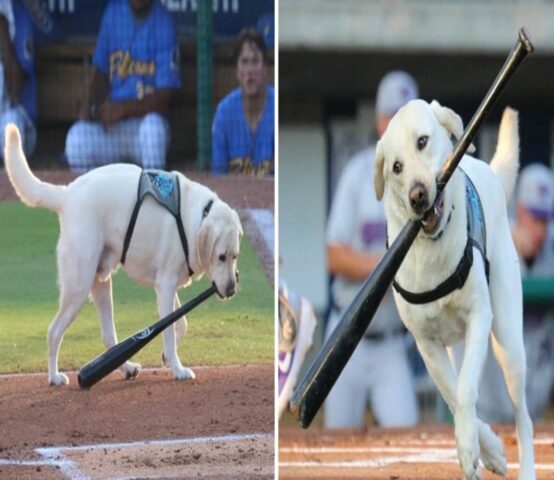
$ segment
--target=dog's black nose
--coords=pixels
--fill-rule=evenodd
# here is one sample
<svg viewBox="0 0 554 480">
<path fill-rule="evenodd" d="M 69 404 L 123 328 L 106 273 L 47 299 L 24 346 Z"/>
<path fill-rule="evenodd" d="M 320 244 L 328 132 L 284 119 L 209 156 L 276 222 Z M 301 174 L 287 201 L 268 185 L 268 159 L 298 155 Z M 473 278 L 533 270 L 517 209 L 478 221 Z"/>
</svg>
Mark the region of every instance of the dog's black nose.
<svg viewBox="0 0 554 480">
<path fill-rule="evenodd" d="M 235 285 L 233 284 L 228 284 L 226 288 L 226 296 L 227 298 L 232 297 L 235 293 Z"/>
<path fill-rule="evenodd" d="M 427 190 L 424 185 L 420 182 L 415 182 L 412 186 L 409 193 L 410 204 L 414 211 L 418 214 L 423 214 L 427 210 L 429 206 L 428 201 L 428 194 Z"/>
</svg>

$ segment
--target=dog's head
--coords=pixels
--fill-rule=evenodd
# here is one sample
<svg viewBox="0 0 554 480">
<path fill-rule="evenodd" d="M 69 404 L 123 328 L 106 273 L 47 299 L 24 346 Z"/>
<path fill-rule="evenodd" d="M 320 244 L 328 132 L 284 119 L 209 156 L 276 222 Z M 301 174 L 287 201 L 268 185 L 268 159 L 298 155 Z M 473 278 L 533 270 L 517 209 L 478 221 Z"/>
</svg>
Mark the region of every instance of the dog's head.
<svg viewBox="0 0 554 480">
<path fill-rule="evenodd" d="M 437 195 L 436 180 L 440 169 L 453 149 L 452 137 L 459 139 L 463 132 L 463 124 L 461 118 L 452 110 L 442 106 L 436 101 L 429 103 L 422 100 L 413 100 L 400 109 L 391 120 L 376 149 L 374 180 L 376 195 L 379 201 L 386 192 L 387 202 L 394 203 L 394 210 L 402 220 L 419 219 L 434 203 Z M 467 151 L 474 151 L 473 144 Z"/>
<path fill-rule="evenodd" d="M 243 232 L 238 213 L 222 201 L 216 198 L 209 212 L 202 221 L 200 229 L 196 237 L 196 247 L 197 263 L 214 283 L 220 298 L 229 298 L 236 294 L 238 278 L 237 261 L 239 253 L 240 242 Z"/>
</svg>

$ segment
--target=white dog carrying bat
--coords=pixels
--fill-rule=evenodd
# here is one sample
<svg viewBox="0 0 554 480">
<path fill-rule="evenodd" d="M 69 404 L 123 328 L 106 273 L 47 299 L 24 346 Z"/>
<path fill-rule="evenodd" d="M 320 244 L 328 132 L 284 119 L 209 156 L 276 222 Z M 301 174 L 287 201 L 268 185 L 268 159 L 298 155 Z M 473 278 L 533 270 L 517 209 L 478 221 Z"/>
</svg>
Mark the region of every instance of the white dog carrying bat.
<svg viewBox="0 0 554 480">
<path fill-rule="evenodd" d="M 59 214 L 61 232 L 57 247 L 58 278 L 60 294 L 59 309 L 48 329 L 49 383 L 53 385 L 68 384 L 68 377 L 58 370 L 58 353 L 64 333 L 76 317 L 90 294 L 100 316 L 102 339 L 107 349 L 117 344 L 113 315 L 111 275 L 122 262 L 128 275 L 136 281 L 155 288 L 160 319 L 179 307 L 177 289 L 206 274 L 214 283 L 221 298 L 233 297 L 237 287 L 237 260 L 242 229 L 238 214 L 219 198 L 216 193 L 176 172 L 142 171 L 137 165 L 115 164 L 93 170 L 66 186 L 58 186 L 42 182 L 31 172 L 21 147 L 21 138 L 14 124 L 6 128 L 5 162 L 9 178 L 21 200 L 28 205 L 44 207 Z M 177 353 L 177 347 L 186 333 L 186 321 L 184 317 L 164 331 L 163 362 L 169 365 L 176 379 L 194 378 L 194 372 L 182 365 Z M 140 365 L 126 361 L 120 368 L 127 379 L 138 375 Z"/>
<path fill-rule="evenodd" d="M 414 337 L 428 370 L 454 416 L 458 457 L 466 480 L 480 479 L 479 458 L 488 470 L 504 476 L 507 467 L 502 443 L 487 424 L 477 418 L 476 407 L 479 381 L 490 335 L 495 356 L 502 368 L 515 413 L 521 480 L 535 479 L 532 423 L 526 406 L 525 387 L 526 360 L 522 335 L 522 290 L 518 257 L 511 237 L 506 205 L 515 185 L 518 168 L 519 144 L 517 112 L 506 109 L 501 123 L 497 149 L 490 166 L 466 154 L 446 186 L 440 199 L 436 199 L 436 178 L 441 167 L 453 150 L 452 137 L 459 138 L 463 132 L 462 120 L 457 114 L 437 103 L 414 100 L 401 109 L 393 118 L 377 146 L 374 179 L 377 198 L 384 198 L 389 244 L 395 239 L 408 220 L 419 219 L 435 203 L 436 209 L 428 218 L 399 269 L 394 282 L 396 303 L 403 322 Z M 465 339 L 465 352 L 460 371 L 456 372 L 449 358 L 448 347 Z"/>
</svg>

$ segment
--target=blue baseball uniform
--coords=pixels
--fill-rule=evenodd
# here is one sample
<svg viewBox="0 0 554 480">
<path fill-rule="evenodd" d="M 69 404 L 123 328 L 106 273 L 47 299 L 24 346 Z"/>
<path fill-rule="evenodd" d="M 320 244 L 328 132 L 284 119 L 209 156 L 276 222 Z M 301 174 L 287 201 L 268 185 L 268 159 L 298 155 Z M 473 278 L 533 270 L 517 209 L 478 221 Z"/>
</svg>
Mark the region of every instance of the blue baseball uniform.
<svg viewBox="0 0 554 480">
<path fill-rule="evenodd" d="M 36 131 L 34 123 L 37 117 L 36 96 L 36 79 L 34 67 L 34 47 L 33 28 L 30 16 L 21 0 L 11 0 L 0 4 L 0 15 L 4 16 L 8 24 L 9 34 L 19 65 L 24 73 L 23 85 L 20 94 L 20 103 L 16 105 L 11 101 L 6 87 L 4 66 L 0 63 L 0 120 L 1 148 L 3 153 L 4 132 L 5 126 L 9 123 L 15 123 L 21 133 L 23 145 L 26 154 L 30 155 L 34 149 L 36 141 Z"/>
<path fill-rule="evenodd" d="M 109 101 L 114 102 L 140 100 L 160 89 L 180 87 L 179 48 L 174 20 L 159 0 L 153 0 L 146 18 L 139 19 L 134 16 L 129 0 L 111 0 L 104 12 L 92 64 L 109 78 Z M 71 169 L 75 171 L 85 171 L 97 166 L 117 162 L 129 158 L 146 168 L 163 169 L 169 141 L 169 126 L 167 120 L 160 114 L 152 112 L 141 118 L 128 118 L 115 123 L 105 131 L 98 122 L 80 121 L 71 128 L 66 143 L 66 156 Z"/>
<path fill-rule="evenodd" d="M 274 90 L 273 86 L 267 86 L 267 96 L 263 113 L 255 132 L 251 132 L 242 107 L 242 90 L 238 88 L 229 93 L 219 104 L 216 111 L 212 127 L 212 173 L 216 174 L 233 173 L 241 172 L 247 174 L 253 173 L 260 174 L 272 174 L 274 165 Z"/>
<path fill-rule="evenodd" d="M 179 50 L 175 25 L 171 16 L 158 0 L 153 0 L 148 17 L 139 20 L 135 18 L 128 0 L 113 0 L 108 4 L 102 20 L 98 39 L 93 58 L 93 65 L 109 78 L 110 86 L 110 100 L 117 101 L 140 99 L 158 89 L 180 87 L 179 64 Z"/>
</svg>

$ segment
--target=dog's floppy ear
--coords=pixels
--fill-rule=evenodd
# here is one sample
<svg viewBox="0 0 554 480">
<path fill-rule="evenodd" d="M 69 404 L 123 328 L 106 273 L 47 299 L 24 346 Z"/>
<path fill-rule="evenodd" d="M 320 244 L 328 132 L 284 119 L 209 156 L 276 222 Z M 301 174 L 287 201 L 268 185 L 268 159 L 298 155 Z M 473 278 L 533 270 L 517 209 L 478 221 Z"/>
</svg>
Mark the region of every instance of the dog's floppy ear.
<svg viewBox="0 0 554 480">
<path fill-rule="evenodd" d="M 232 212 L 235 219 L 238 227 L 239 227 L 239 240 L 242 239 L 243 233 L 243 231 L 241 223 L 240 218 L 236 210 L 232 209 Z"/>
<path fill-rule="evenodd" d="M 438 101 L 434 100 L 430 103 L 431 110 L 439 122 L 456 140 L 460 139 L 463 133 L 463 122 L 460 116 L 450 109 L 441 105 Z M 469 154 L 475 152 L 475 146 L 471 143 L 467 150 Z"/>
<path fill-rule="evenodd" d="M 384 192 L 384 157 L 382 144 L 381 141 L 377 142 L 376 149 L 374 167 L 374 184 L 377 200 L 381 200 L 383 196 Z"/>
<path fill-rule="evenodd" d="M 196 255 L 198 264 L 202 266 L 203 269 L 207 269 L 210 261 L 215 244 L 216 237 L 213 226 L 210 221 L 204 221 L 201 228 L 198 233 L 196 239 Z"/>
</svg>

